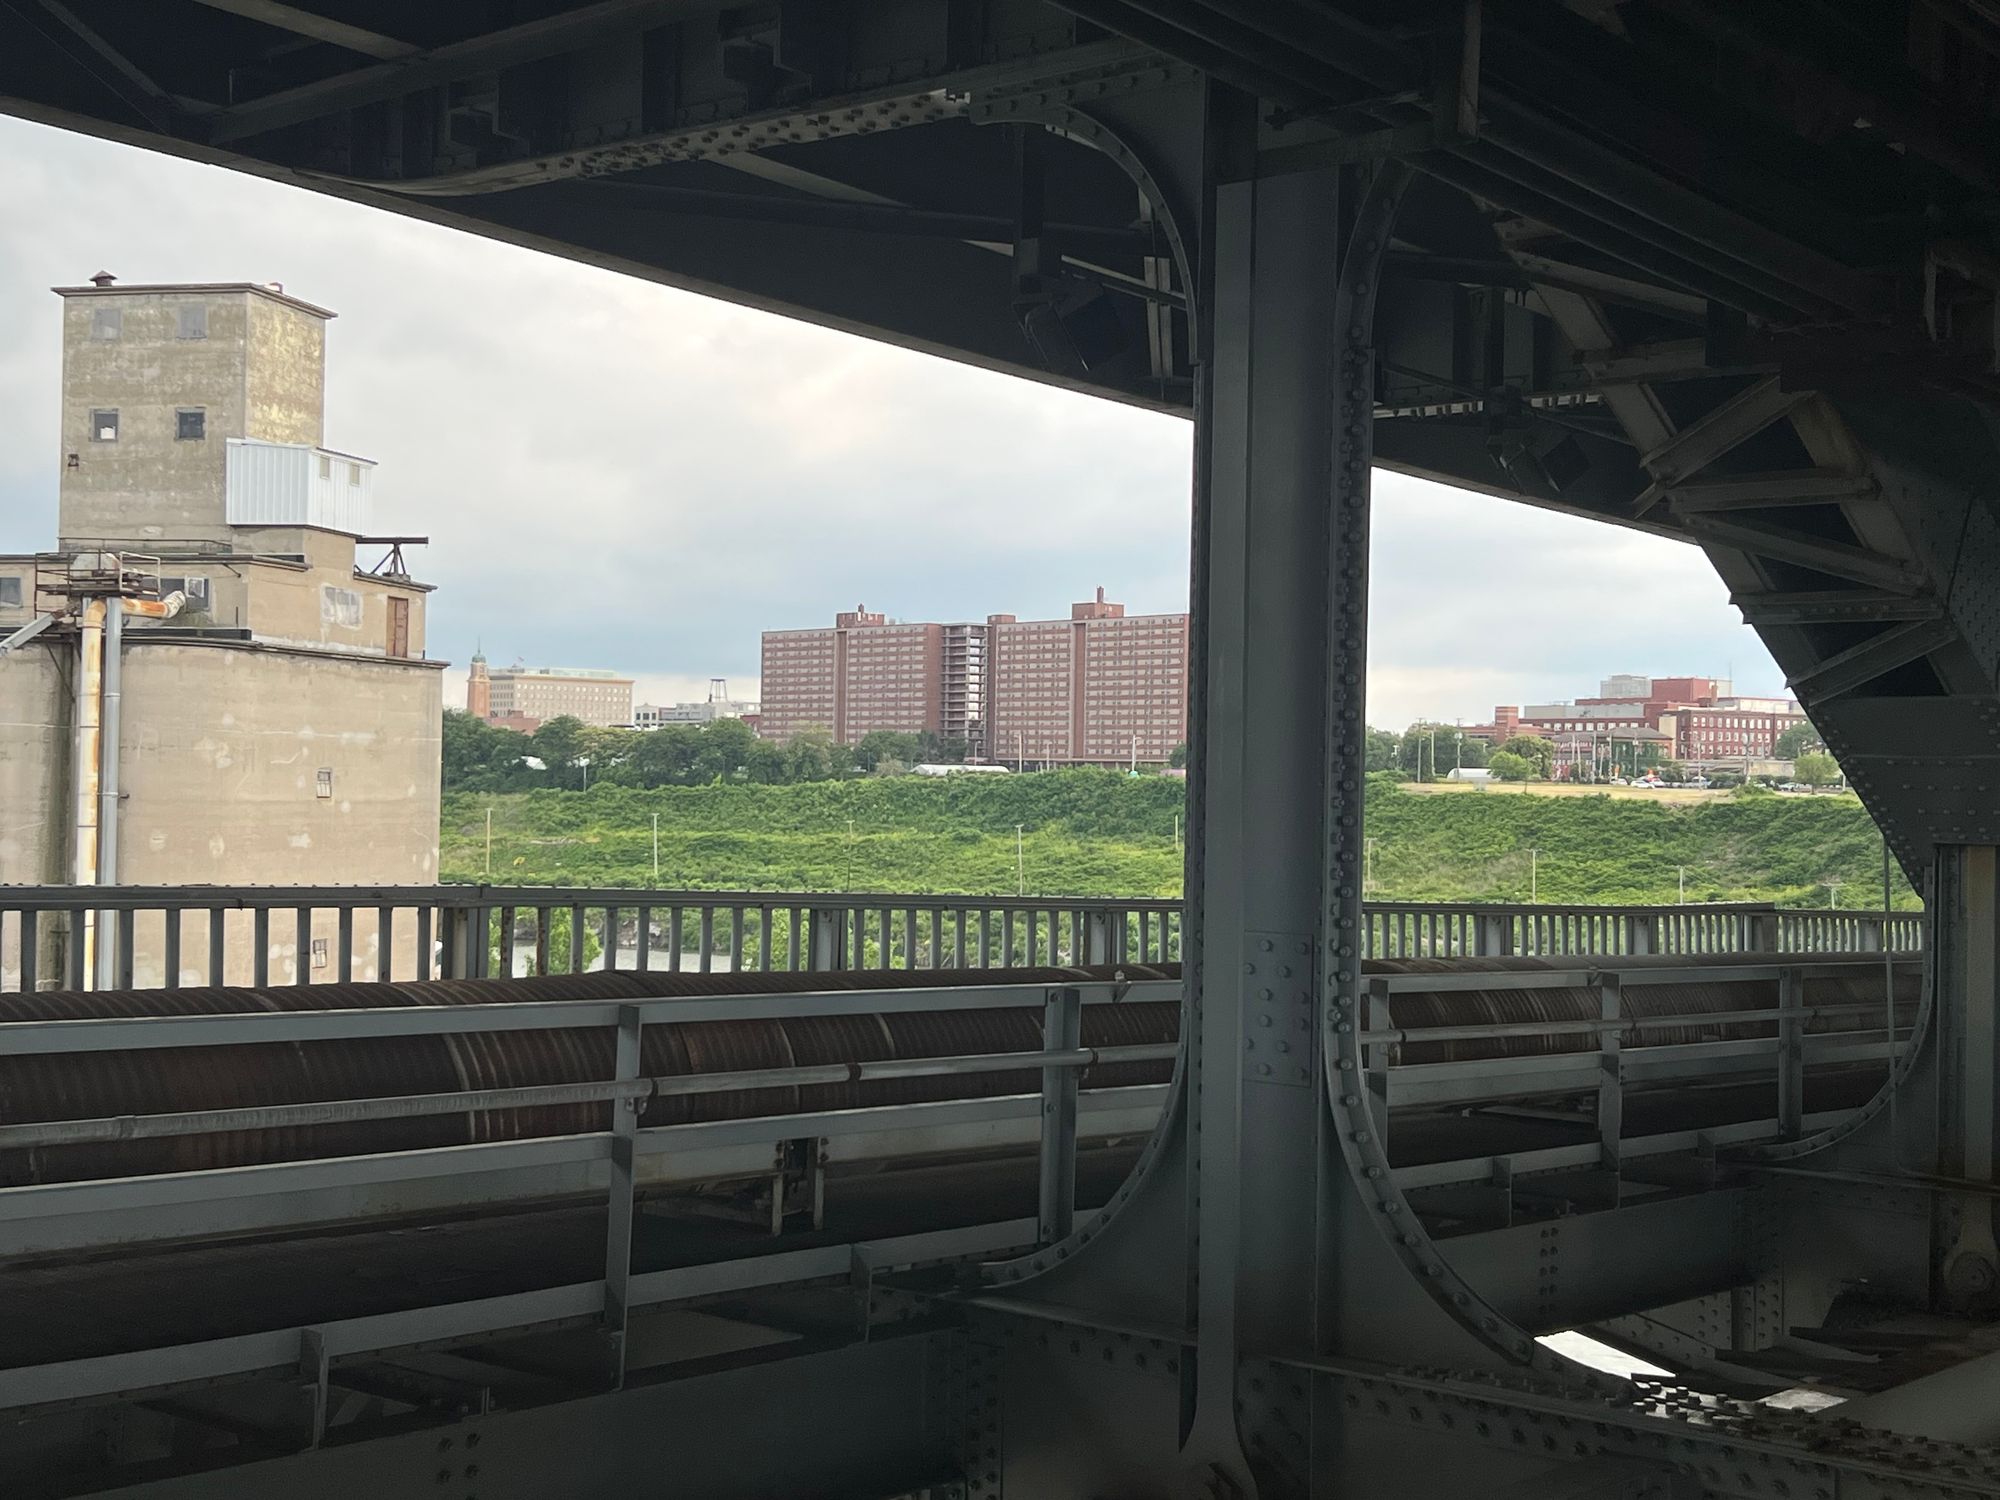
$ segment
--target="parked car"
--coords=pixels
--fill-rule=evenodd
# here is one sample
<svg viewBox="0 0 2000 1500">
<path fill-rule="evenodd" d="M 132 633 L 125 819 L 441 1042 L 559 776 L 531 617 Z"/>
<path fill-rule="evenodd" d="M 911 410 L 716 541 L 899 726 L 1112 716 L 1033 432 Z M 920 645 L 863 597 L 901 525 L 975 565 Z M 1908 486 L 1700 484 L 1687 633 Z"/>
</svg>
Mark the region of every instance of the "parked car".
<svg viewBox="0 0 2000 1500">
<path fill-rule="evenodd" d="M 1709 778 L 1701 775 L 1697 775 L 1686 780 L 1683 784 L 1688 787 L 1706 789 L 1712 784 Z"/>
<path fill-rule="evenodd" d="M 1656 774 L 1650 772 L 1645 775 L 1634 780 L 1631 785 L 1649 788 L 1663 788 L 1668 784 Z"/>
</svg>

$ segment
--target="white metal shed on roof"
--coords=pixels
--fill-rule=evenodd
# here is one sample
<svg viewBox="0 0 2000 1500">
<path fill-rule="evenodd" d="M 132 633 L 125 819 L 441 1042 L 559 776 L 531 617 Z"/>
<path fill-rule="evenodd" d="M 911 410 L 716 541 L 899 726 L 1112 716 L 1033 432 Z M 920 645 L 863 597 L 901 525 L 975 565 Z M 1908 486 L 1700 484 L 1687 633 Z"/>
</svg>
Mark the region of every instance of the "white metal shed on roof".
<svg viewBox="0 0 2000 1500">
<path fill-rule="evenodd" d="M 308 446 L 232 438 L 226 441 L 226 520 L 233 526 L 310 526 L 357 535 L 373 533 L 373 491 L 375 463 L 371 460 Z"/>
</svg>

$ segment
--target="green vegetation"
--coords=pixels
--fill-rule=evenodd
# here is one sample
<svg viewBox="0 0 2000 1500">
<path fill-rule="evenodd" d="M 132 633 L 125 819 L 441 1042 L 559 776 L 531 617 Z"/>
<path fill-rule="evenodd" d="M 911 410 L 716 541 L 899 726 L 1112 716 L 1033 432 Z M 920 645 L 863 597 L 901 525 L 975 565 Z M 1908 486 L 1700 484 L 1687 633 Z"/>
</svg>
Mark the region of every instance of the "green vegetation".
<svg viewBox="0 0 2000 1500">
<path fill-rule="evenodd" d="M 1169 897 L 1180 893 L 1182 865 L 1176 842 L 1185 786 L 1177 779 L 1098 770 L 935 778 L 876 776 L 770 786 L 734 782 L 646 789 L 593 779 L 589 791 L 451 792 L 445 798 L 442 866 L 446 880 L 635 887 L 653 885 L 653 819 L 659 818 L 659 885 L 694 889 L 1013 893 L 1019 879 L 1030 893 Z M 1684 868 L 1687 898 L 1827 905 L 1834 883 L 1842 906 L 1880 903 L 1882 843 L 1869 815 L 1852 796 L 1788 797 L 1748 790 L 1691 805 L 1628 798 L 1463 792 L 1436 795 L 1404 790 L 1385 772 L 1368 778 L 1367 834 L 1374 842 L 1371 896 L 1415 900 L 1527 900 L 1532 849 L 1541 901 L 1663 903 L 1677 900 Z M 486 818 L 493 828 L 491 874 L 486 873 Z M 1898 875 L 1897 905 L 1916 904 Z"/>
<path fill-rule="evenodd" d="M 707 724 L 675 724 L 648 731 L 587 726 L 572 716 L 557 716 L 527 735 L 451 710 L 444 711 L 442 781 L 444 792 L 523 792 L 541 788 L 581 790 L 600 784 L 634 787 L 705 786 L 719 781 L 769 785 L 822 781 L 864 773 L 893 773 L 918 763 L 956 763 L 965 760 L 966 744 L 931 734 L 869 733 L 854 747 L 835 744 L 823 729 L 807 728 L 782 745 L 758 739 L 740 719 L 719 719 Z"/>
<path fill-rule="evenodd" d="M 541 790 L 512 795 L 448 793 L 444 802 L 442 864 L 446 880 L 475 881 L 485 877 L 486 812 L 493 813 L 492 881 L 515 883 L 637 886 L 653 884 L 653 816 L 659 819 L 659 882 L 665 887 L 789 891 L 871 890 L 1011 894 L 1022 879 L 1032 893 L 1169 897 L 1179 893 L 1182 861 L 1174 840 L 1185 787 L 1179 779 L 1093 769 L 1035 774 L 874 777 L 778 786 L 732 784 L 644 789 L 594 782 L 588 793 Z"/>
</svg>

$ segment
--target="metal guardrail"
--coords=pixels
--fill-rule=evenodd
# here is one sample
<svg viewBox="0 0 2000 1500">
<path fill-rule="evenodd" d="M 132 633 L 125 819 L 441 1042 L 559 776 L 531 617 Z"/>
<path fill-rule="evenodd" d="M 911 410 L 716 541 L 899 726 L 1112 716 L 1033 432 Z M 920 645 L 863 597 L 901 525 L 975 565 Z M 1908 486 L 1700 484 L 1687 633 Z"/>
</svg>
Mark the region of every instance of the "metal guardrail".
<svg viewBox="0 0 2000 1500">
<path fill-rule="evenodd" d="M 1082 1070 L 1096 1063 L 1165 1058 L 1170 1045 L 1093 1049 L 1078 1045 L 1082 1007 L 1177 995 L 1177 981 L 1101 982 L 590 1001 L 559 1001 L 17 1022 L 5 1026 L 8 1051 L 41 1056 L 517 1030 L 608 1029 L 617 1041 L 610 1079 L 531 1089 L 336 1100 L 259 1110 L 10 1123 L 0 1146 L 188 1135 L 258 1124 L 325 1123 L 431 1111 L 510 1109 L 551 1100 L 603 1099 L 608 1124 L 594 1132 L 0 1189 L 0 1258 L 41 1254 L 583 1195 L 607 1200 L 607 1248 L 601 1281 L 553 1290 L 377 1316 L 340 1327 L 344 1355 L 444 1338 L 474 1338 L 557 1318 L 600 1329 L 613 1377 L 631 1310 L 728 1286 L 777 1283 L 794 1274 L 846 1274 L 850 1261 L 793 1273 L 798 1251 L 635 1276 L 628 1251 L 638 1192 L 649 1186 L 768 1176 L 786 1159 L 772 1147 L 801 1142 L 803 1168 L 1001 1147 L 1038 1153 L 1040 1190 L 1037 1218 L 918 1238 L 882 1251 L 885 1263 L 1056 1242 L 1075 1228 L 1078 1142 L 1145 1134 L 1165 1100 L 1166 1086 L 1079 1089 Z M 1608 1168 L 1709 1143 L 1786 1139 L 1828 1122 L 1802 1109 L 1809 1062 L 1884 1063 L 1903 1042 L 1886 1008 L 1804 1004 L 1804 974 L 1876 973 L 1874 962 L 1489 972 L 1475 977 L 1483 991 L 1591 984 L 1602 993 L 1599 1019 L 1540 1028 L 1593 1034 L 1594 1048 L 1463 1062 L 1403 1064 L 1404 1041 L 1517 1036 L 1521 1022 L 1403 1030 L 1387 1020 L 1390 995 L 1436 987 L 1438 975 L 1377 975 L 1371 979 L 1363 1040 L 1371 1090 L 1385 1111 L 1563 1094 L 1595 1099 L 1595 1141 L 1518 1153 L 1524 1166 Z M 863 1063 L 904 1077 L 1041 1069 L 1037 1093 L 640 1127 L 640 1103 L 662 1089 L 735 1089 L 770 1081 L 768 1073 L 650 1079 L 640 1065 L 645 1026 L 728 1019 L 1026 1007 L 1042 1008 L 1041 1051 Z M 0 1409 L 76 1400 L 263 1369 L 275 1334 L 0 1372 Z M 1774 1117 L 1664 1136 L 1628 1137 L 1622 1124 L 1625 1088 L 1721 1074 L 1777 1076 Z M 1779 1004 L 1689 1016 L 1641 1016 L 1623 1010 L 1623 991 L 1653 984 L 1764 985 L 1775 979 Z M 1492 1177 L 1514 1158 L 1486 1156 L 1398 1169 L 1398 1183 L 1419 1188 Z M 1731 1028 L 1731 1035 L 1652 1046 L 1649 1032 L 1690 1022 Z M 1742 1037 L 1742 1023 L 1769 1025 L 1772 1036 Z"/>
<path fill-rule="evenodd" d="M 712 892 L 474 885 L 401 887 L 0 887 L 0 991 L 77 987 L 89 930 L 112 949 L 118 988 L 543 975 L 609 967 L 707 973 L 972 968 L 1176 962 L 1181 958 L 1182 904 L 1173 900 L 931 895 Z M 1784 909 L 1762 903 L 1638 906 L 1372 902 L 1364 907 L 1364 958 L 1920 951 L 1922 913 Z"/>
</svg>

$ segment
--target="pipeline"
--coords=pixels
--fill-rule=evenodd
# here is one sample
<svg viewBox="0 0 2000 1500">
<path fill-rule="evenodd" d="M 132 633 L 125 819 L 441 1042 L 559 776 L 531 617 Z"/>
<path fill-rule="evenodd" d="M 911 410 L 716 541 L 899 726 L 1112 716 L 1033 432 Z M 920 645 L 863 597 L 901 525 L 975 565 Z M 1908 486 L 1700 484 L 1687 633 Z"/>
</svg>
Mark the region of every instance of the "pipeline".
<svg viewBox="0 0 2000 1500">
<path fill-rule="evenodd" d="M 873 972 L 695 974 L 613 971 L 531 978 L 0 995 L 0 1126 L 133 1115 L 156 1115 L 602 1083 L 614 1077 L 614 1037 L 606 1027 L 8 1057 L 5 1026 L 29 1021 L 792 992 L 1179 978 L 1179 965 Z M 640 1126 L 1034 1092 L 1040 1081 L 1033 1068 L 912 1078 L 872 1063 L 1040 1051 L 1040 1006 L 1018 1008 L 650 1024 L 645 1030 L 640 1070 L 652 1080 L 818 1068 L 817 1081 L 699 1091 L 651 1090 Z M 440 1114 L 0 1150 L 0 1187 L 148 1174 L 605 1130 L 609 1104 L 594 1098 Z M 1580 1052 L 1599 1045 L 1579 1024 L 1598 1018 L 1598 990 L 1588 987 L 1397 992 L 1387 999 L 1387 1024 L 1404 1033 L 1400 1061 L 1414 1063 Z M 1659 1045 L 1773 1035 L 1772 1023 L 1733 1018 L 1778 1004 L 1773 981 L 1628 986 L 1623 1011 L 1630 1019 L 1685 1018 L 1632 1035 L 1632 1044 Z M 1081 1047 L 1107 1049 L 1173 1042 L 1178 1037 L 1179 1005 L 1136 1001 L 1083 1007 Z M 1870 978 L 1812 971 L 1825 962 L 1801 957 L 1805 1006 L 1809 1031 L 1865 1029 L 1839 1019 L 1846 1011 L 1882 1012 Z M 1370 976 L 1570 970 L 1580 961 L 1512 957 L 1474 960 L 1377 959 L 1363 966 Z M 1159 1060 L 1102 1062 L 1084 1069 L 1079 1086 L 1088 1089 L 1163 1083 L 1172 1065 Z M 1610 966 L 1627 975 L 1649 967 L 1742 969 L 1740 956 L 1619 958 Z M 1521 1022 L 1569 1027 L 1553 1034 L 1465 1038 L 1447 1028 Z M 1913 970 L 1899 975 L 1897 1008 L 1912 1013 L 1918 980 Z"/>
</svg>

